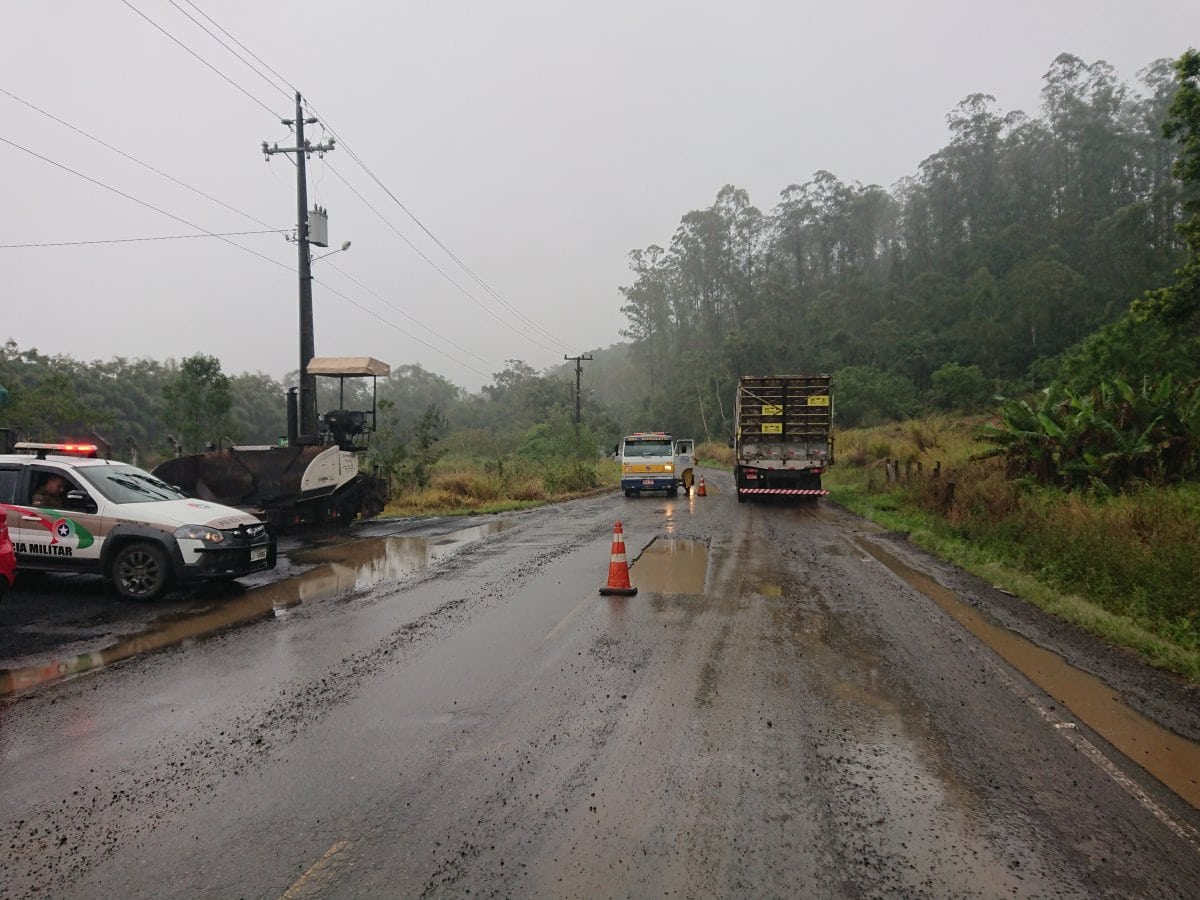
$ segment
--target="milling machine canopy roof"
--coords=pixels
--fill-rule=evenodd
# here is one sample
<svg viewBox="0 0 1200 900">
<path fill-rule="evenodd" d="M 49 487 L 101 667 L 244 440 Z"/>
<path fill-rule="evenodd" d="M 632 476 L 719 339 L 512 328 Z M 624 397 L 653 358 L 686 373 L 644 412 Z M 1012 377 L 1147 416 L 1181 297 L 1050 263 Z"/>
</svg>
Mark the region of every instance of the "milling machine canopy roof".
<svg viewBox="0 0 1200 900">
<path fill-rule="evenodd" d="M 310 375 L 354 377 L 370 376 L 375 377 L 387 377 L 390 373 L 390 365 L 371 357 L 362 356 L 360 357 L 314 357 L 308 362 L 307 371 Z"/>
</svg>

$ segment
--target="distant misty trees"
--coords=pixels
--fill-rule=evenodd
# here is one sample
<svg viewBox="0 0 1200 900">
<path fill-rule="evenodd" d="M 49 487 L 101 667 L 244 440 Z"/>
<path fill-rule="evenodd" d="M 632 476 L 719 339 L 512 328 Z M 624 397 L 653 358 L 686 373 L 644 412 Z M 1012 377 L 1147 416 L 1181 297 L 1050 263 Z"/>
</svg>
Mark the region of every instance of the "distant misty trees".
<svg viewBox="0 0 1200 900">
<path fill-rule="evenodd" d="M 635 365 L 648 385 L 644 400 L 663 419 L 720 434 L 729 417 L 728 400 L 737 374 L 842 371 L 874 400 L 860 404 L 862 421 L 895 416 L 930 404 L 959 405 L 1034 383 L 1031 367 L 1048 361 L 1124 313 L 1133 298 L 1168 283 L 1187 254 L 1176 226 L 1181 220 L 1181 185 L 1171 174 L 1179 149 L 1162 132 L 1180 81 L 1170 61 L 1159 60 L 1142 71 L 1137 89 L 1120 82 L 1110 65 L 1062 54 L 1045 74 L 1040 116 L 999 111 L 993 97 L 978 92 L 965 98 L 949 113 L 950 140 L 891 190 L 842 181 L 826 170 L 782 190 L 776 207 L 764 214 L 739 187 L 724 186 L 710 208 L 685 213 L 667 246 L 652 246 L 630 253 L 631 283 L 620 289 Z M 852 425 L 855 404 L 839 393 L 839 422 Z"/>
</svg>

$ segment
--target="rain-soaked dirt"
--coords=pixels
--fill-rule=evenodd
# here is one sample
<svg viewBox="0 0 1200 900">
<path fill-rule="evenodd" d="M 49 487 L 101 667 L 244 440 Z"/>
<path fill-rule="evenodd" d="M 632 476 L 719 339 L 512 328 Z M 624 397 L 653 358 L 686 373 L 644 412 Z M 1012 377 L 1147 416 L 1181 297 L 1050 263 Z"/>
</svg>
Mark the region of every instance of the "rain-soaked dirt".
<svg viewBox="0 0 1200 900">
<path fill-rule="evenodd" d="M 170 622 L 129 626 L 143 642 L 186 619 L 211 621 L 167 648 L 62 680 L 22 687 L 0 705 L 0 878 L 4 896 L 524 896 L 547 897 L 1193 896 L 1200 877 L 1194 758 L 1200 710 L 1191 689 L 976 583 L 830 505 L 736 504 L 728 474 L 705 471 L 707 496 L 624 498 L 618 493 L 476 523 L 391 534 L 373 525 L 355 542 L 334 541 L 289 551 L 289 577 L 235 596 L 182 599 Z M 636 596 L 603 596 L 616 520 L 621 520 Z"/>
</svg>

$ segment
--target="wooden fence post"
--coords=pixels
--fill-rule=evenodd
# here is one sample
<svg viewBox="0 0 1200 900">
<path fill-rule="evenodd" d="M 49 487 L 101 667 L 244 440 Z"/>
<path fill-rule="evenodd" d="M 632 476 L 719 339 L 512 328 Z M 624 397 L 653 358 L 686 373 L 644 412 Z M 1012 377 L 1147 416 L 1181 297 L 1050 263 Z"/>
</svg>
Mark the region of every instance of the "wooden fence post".
<svg viewBox="0 0 1200 900">
<path fill-rule="evenodd" d="M 947 481 L 944 486 L 942 500 L 942 508 L 943 512 L 947 511 L 952 504 L 954 496 L 955 482 L 951 481 Z"/>
</svg>

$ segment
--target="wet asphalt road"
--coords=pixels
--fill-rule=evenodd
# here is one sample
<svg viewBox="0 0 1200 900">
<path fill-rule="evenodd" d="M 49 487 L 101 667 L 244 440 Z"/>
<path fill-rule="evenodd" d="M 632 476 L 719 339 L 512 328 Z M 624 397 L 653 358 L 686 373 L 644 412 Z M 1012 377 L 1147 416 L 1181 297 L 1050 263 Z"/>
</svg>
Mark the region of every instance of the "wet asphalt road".
<svg viewBox="0 0 1200 900">
<path fill-rule="evenodd" d="M 1060 649 L 1110 680 L 1109 688 L 1186 736 L 1200 737 L 1194 692 L 1065 634 L 1001 597 L 972 594 L 972 583 L 830 505 L 737 505 L 729 476 L 708 472 L 709 497 L 626 499 L 615 493 L 504 517 L 384 537 L 394 526 L 370 526 L 355 545 L 334 542 L 292 554 L 287 579 L 227 597 L 185 598 L 173 612 L 180 622 L 211 614 L 216 633 L 152 653 L 147 640 L 109 661 L 86 641 L 20 658 L 22 671 L 96 653 L 94 672 L 28 686 L 0 703 L 0 894 L 6 897 L 420 897 L 868 897 L 1193 897 L 1200 882 L 1200 814 L 1189 797 L 1198 773 L 1186 761 L 1171 791 L 1088 726 L 1090 719 L 1041 689 L 883 559 L 895 557 L 953 587 L 970 606 Z M 637 596 L 601 598 L 617 519 L 622 520 Z M 1142 736 L 1147 761 L 1164 755 L 1155 738 Z M 221 619 L 232 606 L 246 614 L 238 626 Z"/>
</svg>

